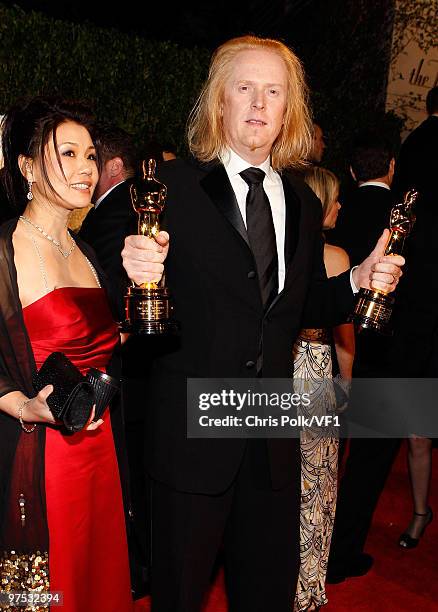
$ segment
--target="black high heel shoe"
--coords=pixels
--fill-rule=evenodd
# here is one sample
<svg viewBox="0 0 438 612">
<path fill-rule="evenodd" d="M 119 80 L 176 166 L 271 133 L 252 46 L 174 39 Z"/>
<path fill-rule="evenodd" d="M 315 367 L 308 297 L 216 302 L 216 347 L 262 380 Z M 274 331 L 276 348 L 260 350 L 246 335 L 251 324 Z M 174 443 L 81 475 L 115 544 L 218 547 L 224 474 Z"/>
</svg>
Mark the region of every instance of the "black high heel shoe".
<svg viewBox="0 0 438 612">
<path fill-rule="evenodd" d="M 399 541 L 399 546 L 408 549 L 412 549 L 417 546 L 427 527 L 433 520 L 433 514 L 432 510 L 429 506 L 426 513 L 418 513 L 414 512 L 413 514 L 416 516 L 428 517 L 427 518 L 419 534 L 418 538 L 414 538 L 409 534 L 405 532 L 400 536 Z"/>
</svg>

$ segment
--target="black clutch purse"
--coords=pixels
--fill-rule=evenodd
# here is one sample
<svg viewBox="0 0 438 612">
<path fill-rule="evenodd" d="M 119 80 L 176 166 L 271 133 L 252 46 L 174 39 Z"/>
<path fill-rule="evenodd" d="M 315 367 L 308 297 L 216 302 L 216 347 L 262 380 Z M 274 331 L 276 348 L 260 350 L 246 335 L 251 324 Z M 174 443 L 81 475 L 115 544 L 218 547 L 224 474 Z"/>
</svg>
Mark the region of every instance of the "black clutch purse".
<svg viewBox="0 0 438 612">
<path fill-rule="evenodd" d="M 63 422 L 68 431 L 73 432 L 80 431 L 89 420 L 95 400 L 95 394 L 93 386 L 80 372 L 76 366 L 61 352 L 53 352 L 47 358 L 34 378 L 33 382 L 35 388 L 38 392 L 47 385 L 52 384 L 54 389 L 47 399 L 47 403 L 55 418 Z"/>
<path fill-rule="evenodd" d="M 115 395 L 119 391 L 120 385 L 119 380 L 95 368 L 91 368 L 87 374 L 86 379 L 93 387 L 95 395 L 95 413 L 94 420 L 96 421 L 101 418 L 106 408 Z"/>
</svg>

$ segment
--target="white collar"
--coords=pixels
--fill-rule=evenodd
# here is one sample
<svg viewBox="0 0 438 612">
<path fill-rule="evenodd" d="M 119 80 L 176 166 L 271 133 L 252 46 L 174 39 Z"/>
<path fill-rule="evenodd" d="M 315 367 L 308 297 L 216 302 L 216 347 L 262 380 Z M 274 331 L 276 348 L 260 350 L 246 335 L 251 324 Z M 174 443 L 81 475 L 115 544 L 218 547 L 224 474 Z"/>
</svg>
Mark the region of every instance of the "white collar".
<svg viewBox="0 0 438 612">
<path fill-rule="evenodd" d="M 362 182 L 359 184 L 359 188 L 366 186 L 374 186 L 381 187 L 385 189 L 390 190 L 390 187 L 385 183 L 378 181 L 364 181 L 366 182 Z"/>
<path fill-rule="evenodd" d="M 98 198 L 94 205 L 94 209 L 96 209 L 103 200 L 105 198 L 114 190 L 117 186 L 126 181 L 126 179 L 123 179 L 123 180 L 114 185 Z"/>
<path fill-rule="evenodd" d="M 220 157 L 229 177 L 232 177 L 237 175 L 244 170 L 250 167 L 255 167 L 264 171 L 268 180 L 275 180 L 275 173 L 270 164 L 270 156 L 267 157 L 263 163 L 256 166 L 253 166 L 248 162 L 242 158 L 234 151 L 228 147 Z"/>
</svg>

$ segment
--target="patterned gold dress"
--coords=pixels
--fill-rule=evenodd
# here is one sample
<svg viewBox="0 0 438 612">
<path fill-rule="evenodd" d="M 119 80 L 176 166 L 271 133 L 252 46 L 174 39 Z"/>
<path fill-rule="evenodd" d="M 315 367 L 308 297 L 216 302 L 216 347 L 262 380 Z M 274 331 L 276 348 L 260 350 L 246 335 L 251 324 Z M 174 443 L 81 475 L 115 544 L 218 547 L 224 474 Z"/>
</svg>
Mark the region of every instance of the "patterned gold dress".
<svg viewBox="0 0 438 612">
<path fill-rule="evenodd" d="M 326 604 L 325 581 L 336 506 L 338 458 L 338 438 L 327 435 L 327 430 L 309 428 L 302 431 L 300 438 L 301 460 L 300 551 L 300 568 L 294 610 L 303 611 L 313 604 L 317 607 Z M 304 329 L 295 342 L 293 357 L 294 371 L 294 387 L 297 392 L 311 392 L 314 398 L 305 415 L 334 413 L 336 402 L 332 384 L 320 384 L 323 379 L 332 379 L 332 360 L 330 340 L 326 331 L 318 329 Z"/>
</svg>

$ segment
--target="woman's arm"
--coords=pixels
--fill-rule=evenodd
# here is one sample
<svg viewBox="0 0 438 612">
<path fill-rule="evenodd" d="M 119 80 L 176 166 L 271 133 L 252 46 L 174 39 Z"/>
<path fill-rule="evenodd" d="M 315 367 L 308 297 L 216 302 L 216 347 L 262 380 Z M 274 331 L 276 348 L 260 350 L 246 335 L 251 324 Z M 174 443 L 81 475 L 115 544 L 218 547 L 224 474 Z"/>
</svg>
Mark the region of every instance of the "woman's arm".
<svg viewBox="0 0 438 612">
<path fill-rule="evenodd" d="M 46 385 L 34 398 L 29 398 L 20 391 L 13 391 L 0 397 L 0 410 L 13 417 L 25 423 L 37 423 L 60 424 L 53 415 L 46 401 L 48 397 L 53 391 L 53 385 Z M 90 430 L 97 429 L 103 422 L 102 418 L 93 423 L 95 412 L 94 405 L 91 416 L 85 429 Z"/>
<path fill-rule="evenodd" d="M 352 379 L 352 368 L 354 359 L 355 347 L 354 329 L 352 322 L 335 327 L 333 330 L 333 337 L 340 374 L 342 378 L 348 379 Z"/>
<path fill-rule="evenodd" d="M 341 377 L 347 379 L 351 379 L 355 350 L 355 344 L 354 327 L 352 323 L 344 323 L 333 328 L 333 336 L 337 359 Z M 326 244 L 324 248 L 324 261 L 326 268 L 328 277 L 336 276 L 344 272 L 350 268 L 350 264 L 348 254 L 341 248 Z"/>
<path fill-rule="evenodd" d="M 46 400 L 53 390 L 52 385 L 47 385 L 33 398 L 28 398 L 25 394 L 20 391 L 13 391 L 4 395 L 0 399 L 0 410 L 13 417 L 18 419 L 21 406 L 22 408 L 22 419 L 26 422 L 42 422 L 55 424 L 56 420 L 51 412 Z"/>
</svg>

